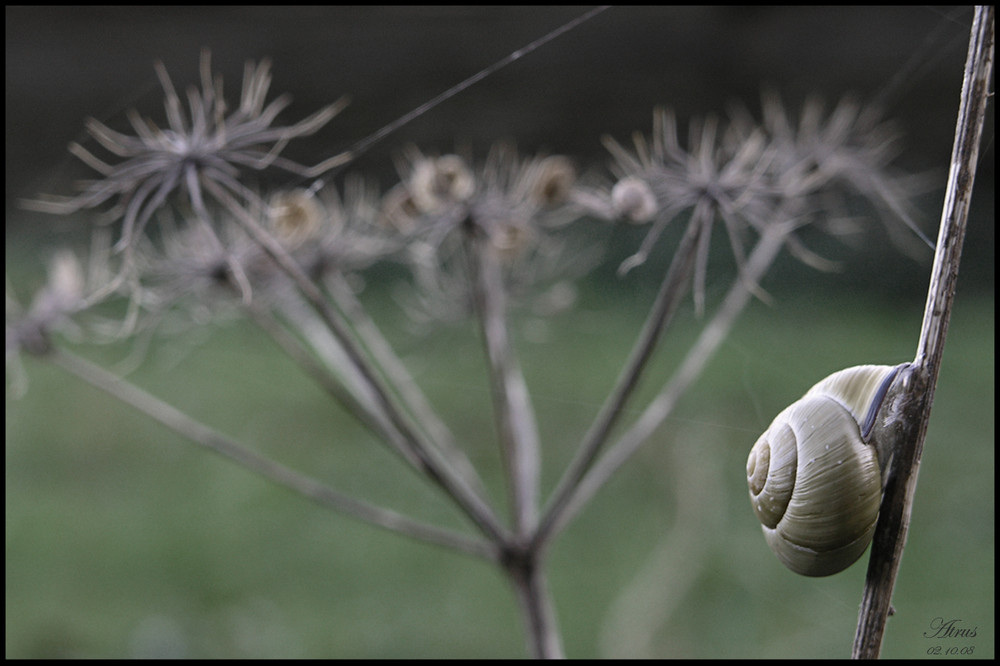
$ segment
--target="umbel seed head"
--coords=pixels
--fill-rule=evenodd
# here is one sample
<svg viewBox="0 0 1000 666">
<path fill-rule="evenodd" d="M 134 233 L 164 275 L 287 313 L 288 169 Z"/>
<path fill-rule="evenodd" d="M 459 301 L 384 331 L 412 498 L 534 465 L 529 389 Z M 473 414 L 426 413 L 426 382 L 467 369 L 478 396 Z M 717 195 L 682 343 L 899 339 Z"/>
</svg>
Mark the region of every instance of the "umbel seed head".
<svg viewBox="0 0 1000 666">
<path fill-rule="evenodd" d="M 472 196 L 475 190 L 475 180 L 471 170 L 462 158 L 453 154 L 435 158 L 426 158 L 416 164 L 410 181 L 409 190 L 416 206 L 422 213 L 431 213 L 438 212 L 450 204 L 464 202 Z"/>
<path fill-rule="evenodd" d="M 286 247 L 295 248 L 318 233 L 323 223 L 324 211 L 313 193 L 303 188 L 289 191 L 279 192 L 271 197 L 269 209 L 269 220 L 274 233 Z"/>
<path fill-rule="evenodd" d="M 649 185 L 642 179 L 635 177 L 626 177 L 617 182 L 611 192 L 612 206 L 616 215 L 636 224 L 646 223 L 653 219 L 659 209 L 656 198 Z"/>
</svg>

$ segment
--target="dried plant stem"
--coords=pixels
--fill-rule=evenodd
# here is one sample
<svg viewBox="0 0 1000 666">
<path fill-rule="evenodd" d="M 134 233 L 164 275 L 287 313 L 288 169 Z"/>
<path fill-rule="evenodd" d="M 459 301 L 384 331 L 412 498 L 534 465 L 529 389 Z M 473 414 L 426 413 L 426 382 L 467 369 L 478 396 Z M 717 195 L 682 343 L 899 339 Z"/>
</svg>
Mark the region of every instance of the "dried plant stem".
<svg viewBox="0 0 1000 666">
<path fill-rule="evenodd" d="M 391 346 L 355 295 L 342 274 L 337 273 L 326 279 L 325 285 L 332 299 L 345 314 L 346 318 L 357 332 L 359 339 L 386 377 L 389 385 L 396 390 L 406 409 L 413 415 L 416 426 L 424 429 L 431 441 L 440 447 L 440 453 L 446 457 L 454 470 L 465 478 L 466 482 L 482 495 L 486 494 L 485 487 L 474 466 L 457 444 L 448 426 L 442 421 Z"/>
<path fill-rule="evenodd" d="M 994 55 L 994 6 L 978 6 L 975 11 L 965 70 L 950 170 L 922 328 L 914 362 L 903 382 L 908 399 L 904 403 L 902 444 L 893 456 L 872 547 L 852 654 L 852 658 L 869 659 L 878 658 L 889 612 L 892 594 L 908 531 L 918 472 L 952 307 L 986 108 L 991 93 L 989 89 Z"/>
<path fill-rule="evenodd" d="M 512 583 L 525 627 L 529 653 L 532 657 L 542 659 L 553 659 L 564 658 L 564 651 L 550 592 L 547 583 L 542 560 L 537 557 L 537 553 L 528 553 L 529 557 L 509 559 L 506 564 L 507 573 Z"/>
<path fill-rule="evenodd" d="M 627 461 L 671 413 L 679 399 L 699 375 L 755 292 L 759 290 L 758 285 L 783 246 L 788 235 L 797 226 L 794 221 L 770 224 L 764 231 L 713 319 L 706 325 L 679 369 L 644 411 L 639 418 L 592 467 L 574 488 L 560 511 L 551 517 L 550 534 L 555 534 L 576 515 L 619 467 Z"/>
<path fill-rule="evenodd" d="M 584 453 L 592 463 L 601 445 L 638 381 L 639 375 L 684 291 L 684 287 L 690 277 L 699 234 L 694 225 L 688 230 L 661 287 L 660 294 L 632 353 L 629 364 L 585 439 L 585 445 L 578 456 L 574 476 L 566 475 L 526 548 L 509 556 L 508 572 L 517 592 L 533 653 L 537 656 L 562 656 L 559 634 L 544 583 L 544 550 L 554 537 L 586 504 L 607 480 L 638 448 L 670 413 L 679 398 L 699 374 L 755 291 L 760 280 L 774 261 L 794 223 L 773 224 L 766 229 L 715 317 L 705 328 L 680 369 L 635 424 L 605 456 L 588 468 L 582 465 Z"/>
<path fill-rule="evenodd" d="M 507 328 L 506 295 L 501 263 L 497 251 L 486 239 L 473 236 L 473 231 L 466 236 L 474 294 L 474 302 L 487 355 L 495 416 L 507 473 L 515 535 L 525 538 L 534 527 L 537 517 L 540 459 L 538 430 L 526 383 L 510 341 Z"/>
<path fill-rule="evenodd" d="M 308 306 L 293 293 L 284 297 L 279 305 L 281 322 L 275 318 L 275 313 L 250 306 L 251 316 L 293 360 L 327 392 L 414 468 L 421 469 L 422 463 L 411 447 L 379 407 L 376 399 L 340 344 Z M 478 477 L 466 475 L 466 479 L 477 483 Z"/>
<path fill-rule="evenodd" d="M 544 544 L 552 533 L 556 522 L 569 499 L 593 463 L 637 386 L 642 372 L 683 296 L 693 268 L 702 226 L 689 224 L 665 276 L 656 299 L 625 366 L 612 390 L 585 436 L 576 454 L 553 493 L 533 540 L 535 544 Z"/>
<path fill-rule="evenodd" d="M 195 443 L 267 479 L 350 517 L 420 540 L 493 561 L 499 561 L 499 551 L 493 544 L 448 530 L 418 522 L 399 513 L 361 501 L 338 492 L 315 480 L 280 464 L 253 451 L 192 418 L 133 384 L 102 368 L 64 350 L 58 349 L 50 352 L 45 358 L 94 387 L 129 405 Z"/>
<path fill-rule="evenodd" d="M 494 245 L 470 228 L 465 239 L 474 306 L 479 322 L 487 357 L 497 430 L 505 465 L 514 531 L 513 539 L 505 543 L 502 564 L 514 590 L 525 630 L 528 651 L 534 658 L 560 658 L 564 656 L 561 636 L 550 591 L 547 585 L 542 551 L 529 543 L 537 520 L 540 467 L 539 434 L 527 386 L 511 342 L 507 326 L 507 302 L 501 259 Z"/>
<path fill-rule="evenodd" d="M 318 314 L 342 347 L 374 396 L 379 407 L 402 437 L 417 460 L 417 469 L 444 490 L 483 533 L 496 543 L 505 541 L 506 529 L 498 520 L 487 502 L 472 489 L 436 453 L 438 448 L 425 442 L 423 436 L 411 426 L 410 420 L 397 406 L 380 378 L 363 356 L 345 325 L 324 298 L 320 289 L 306 275 L 277 239 L 267 232 L 227 191 L 210 180 L 203 183 L 207 191 L 232 214 L 243 228 L 265 251 L 291 280 L 302 296 Z"/>
<path fill-rule="evenodd" d="M 272 313 L 251 304 L 248 310 L 250 318 L 275 341 L 288 356 L 298 364 L 307 375 L 314 379 L 321 388 L 335 399 L 350 413 L 360 420 L 365 426 L 388 442 L 405 459 L 413 465 L 417 463 L 387 419 L 376 411 L 371 401 L 364 401 L 358 396 L 358 391 L 345 389 L 345 378 L 329 370 L 328 365 L 339 365 L 328 358 L 330 353 L 324 354 L 324 349 L 317 349 L 316 341 L 310 339 L 311 346 L 315 354 L 306 349 L 299 337 L 291 332 L 275 318 Z M 309 338 L 308 329 L 297 320 L 296 330 L 301 336 Z M 325 360 L 325 364 L 318 361 L 317 356 Z"/>
</svg>

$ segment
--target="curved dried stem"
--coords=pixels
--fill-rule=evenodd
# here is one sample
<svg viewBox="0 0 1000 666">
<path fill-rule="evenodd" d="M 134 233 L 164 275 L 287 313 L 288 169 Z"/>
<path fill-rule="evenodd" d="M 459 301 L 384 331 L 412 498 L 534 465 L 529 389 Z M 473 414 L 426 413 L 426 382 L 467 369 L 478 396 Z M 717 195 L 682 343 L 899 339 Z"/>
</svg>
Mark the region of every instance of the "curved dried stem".
<svg viewBox="0 0 1000 666">
<path fill-rule="evenodd" d="M 396 512 L 355 499 L 257 453 L 201 423 L 131 383 L 83 359 L 63 350 L 53 350 L 46 358 L 80 379 L 131 406 L 195 443 L 267 479 L 343 514 L 373 525 L 423 541 L 443 546 L 492 561 L 499 561 L 499 551 L 493 544 L 448 530 L 419 522 Z"/>
</svg>

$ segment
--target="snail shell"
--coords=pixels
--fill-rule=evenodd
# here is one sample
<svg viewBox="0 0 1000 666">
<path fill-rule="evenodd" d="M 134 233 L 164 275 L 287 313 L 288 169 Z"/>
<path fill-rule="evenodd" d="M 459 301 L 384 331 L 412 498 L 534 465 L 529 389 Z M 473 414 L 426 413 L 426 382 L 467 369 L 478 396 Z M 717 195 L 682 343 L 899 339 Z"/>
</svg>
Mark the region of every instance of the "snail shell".
<svg viewBox="0 0 1000 666">
<path fill-rule="evenodd" d="M 888 390 L 902 366 L 864 365 L 836 372 L 811 388 L 802 398 L 780 413 L 754 445 L 747 462 L 747 477 L 753 509 L 761 523 L 766 541 L 784 564 L 797 573 L 809 576 L 827 576 L 847 568 L 863 554 L 872 538 L 881 502 L 882 476 L 875 442 L 871 441 L 874 426 Z"/>
</svg>

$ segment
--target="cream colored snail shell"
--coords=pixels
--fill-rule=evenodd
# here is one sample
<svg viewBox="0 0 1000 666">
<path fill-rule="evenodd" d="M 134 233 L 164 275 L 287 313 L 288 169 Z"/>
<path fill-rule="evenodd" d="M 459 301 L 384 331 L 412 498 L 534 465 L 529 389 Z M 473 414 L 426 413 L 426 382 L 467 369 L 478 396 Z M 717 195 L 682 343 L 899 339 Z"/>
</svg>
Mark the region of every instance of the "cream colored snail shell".
<svg viewBox="0 0 1000 666">
<path fill-rule="evenodd" d="M 875 421 L 888 390 L 902 366 L 863 365 L 836 372 L 811 388 L 802 398 L 780 413 L 751 449 L 747 464 L 747 477 L 753 509 L 761 523 L 766 541 L 780 560 L 793 571 L 808 576 L 824 576 L 836 573 L 853 564 L 864 553 L 873 535 L 882 497 L 882 476 L 875 442 L 871 441 Z"/>
</svg>

